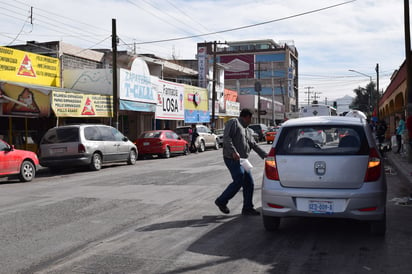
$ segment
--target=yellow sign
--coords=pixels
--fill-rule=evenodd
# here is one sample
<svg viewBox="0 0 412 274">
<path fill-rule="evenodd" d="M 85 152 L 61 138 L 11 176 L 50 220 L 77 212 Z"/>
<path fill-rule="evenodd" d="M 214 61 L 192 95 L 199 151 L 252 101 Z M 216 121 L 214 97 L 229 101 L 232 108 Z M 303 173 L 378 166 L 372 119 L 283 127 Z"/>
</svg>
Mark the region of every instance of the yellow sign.
<svg viewBox="0 0 412 274">
<path fill-rule="evenodd" d="M 59 59 L 37 54 L 22 51 L 5 47 L 0 47 L 0 76 L 1 80 L 25 83 L 48 86 L 60 87 L 60 64 Z"/>
<path fill-rule="evenodd" d="M 52 100 L 51 104 L 54 112 L 57 117 L 109 117 L 113 116 L 113 108 L 112 110 L 113 103 L 112 96 L 106 95 L 73 93 L 52 91 Z"/>
<path fill-rule="evenodd" d="M 207 89 L 193 86 L 185 85 L 184 86 L 184 109 L 187 110 L 200 110 L 207 111 L 208 109 L 208 94 Z"/>
<path fill-rule="evenodd" d="M 49 96 L 43 92 L 33 89 L 10 84 L 2 84 L 0 87 L 0 98 L 4 98 L 7 103 L 3 103 L 3 114 L 7 115 L 11 115 L 33 117 L 33 116 L 40 117 L 45 117 L 49 116 L 50 112 Z"/>
</svg>

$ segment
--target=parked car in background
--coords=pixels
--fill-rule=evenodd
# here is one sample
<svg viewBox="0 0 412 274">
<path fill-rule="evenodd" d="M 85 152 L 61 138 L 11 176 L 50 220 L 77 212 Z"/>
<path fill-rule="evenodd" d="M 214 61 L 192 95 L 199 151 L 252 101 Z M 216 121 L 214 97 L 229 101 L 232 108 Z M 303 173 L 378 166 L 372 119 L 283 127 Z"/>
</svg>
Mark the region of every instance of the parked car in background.
<svg viewBox="0 0 412 274">
<path fill-rule="evenodd" d="M 259 141 L 259 136 L 253 129 L 249 128 L 248 129 L 251 133 L 251 134 L 257 144 Z"/>
<path fill-rule="evenodd" d="M 219 143 L 219 146 L 222 147 L 223 145 L 223 139 L 224 129 L 216 129 L 214 133 L 217 135 Z"/>
<path fill-rule="evenodd" d="M 248 127 L 252 129 L 257 133 L 259 137 L 258 141 L 261 142 L 261 141 L 265 141 L 265 134 L 268 128 L 265 124 L 250 124 Z"/>
<path fill-rule="evenodd" d="M 206 148 L 210 148 L 219 149 L 219 139 L 217 135 L 211 132 L 211 131 L 207 126 L 201 125 L 196 125 L 196 130 L 199 135 L 196 140 L 196 148 L 197 146 L 199 152 L 203 152 Z M 182 126 L 176 128 L 175 132 L 188 142 L 190 144 L 191 140 L 190 139 L 189 128 L 190 130 L 191 126 Z"/>
<path fill-rule="evenodd" d="M 262 197 L 262 211 L 263 223 L 266 230 L 277 230 L 280 225 L 281 218 L 290 217 L 309 217 L 354 219 L 369 222 L 371 233 L 383 236 L 386 230 L 386 199 L 387 189 L 383 161 L 367 121 L 363 119 L 338 116 L 324 116 L 293 119 L 289 120 L 282 125 L 266 159 L 261 191 Z M 317 144 L 315 139 L 300 136 L 302 132 L 316 132 L 320 131 L 331 133 L 343 131 L 352 133 L 340 138 L 333 138 L 322 147 Z"/>
<path fill-rule="evenodd" d="M 80 125 L 71 125 L 56 127 L 49 129 L 43 137 L 40 143 L 40 148 L 39 152 L 40 164 L 53 170 L 58 170 L 66 167 L 79 166 L 88 166 L 92 170 L 100 170 L 103 163 L 126 162 L 131 165 L 135 164 L 138 154 L 137 147 L 131 141 L 115 128 L 106 125 L 98 124 L 82 124 Z"/>
<path fill-rule="evenodd" d="M 11 177 L 16 176 L 23 182 L 27 182 L 31 181 L 35 177 L 37 168 L 39 164 L 39 160 L 36 154 L 33 152 L 25 150 L 20 150 L 16 149 L 12 146 L 0 139 L 0 177 Z"/>
<path fill-rule="evenodd" d="M 265 136 L 265 137 L 267 144 L 273 143 L 274 140 L 276 136 L 277 132 L 279 128 L 280 127 L 271 127 L 266 131 Z"/>
<path fill-rule="evenodd" d="M 165 158 L 169 158 L 173 154 L 182 154 L 186 155 L 188 152 L 189 146 L 187 141 L 183 139 L 179 136 L 173 131 L 169 130 L 154 130 L 152 131 L 146 131 L 141 134 L 135 142 L 139 152 L 139 157 L 143 157 L 147 155 L 156 155 Z"/>
</svg>

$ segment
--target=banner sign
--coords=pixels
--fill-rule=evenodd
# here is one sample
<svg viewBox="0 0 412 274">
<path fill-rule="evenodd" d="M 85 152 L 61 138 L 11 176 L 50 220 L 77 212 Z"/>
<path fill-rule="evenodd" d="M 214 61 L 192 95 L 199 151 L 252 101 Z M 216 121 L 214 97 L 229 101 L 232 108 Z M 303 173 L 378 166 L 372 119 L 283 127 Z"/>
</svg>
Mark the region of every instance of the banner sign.
<svg viewBox="0 0 412 274">
<path fill-rule="evenodd" d="M 54 112 L 57 117 L 113 117 L 113 103 L 112 96 L 105 95 L 91 94 L 86 94 L 52 91 L 52 100 L 51 104 Z"/>
<path fill-rule="evenodd" d="M 119 78 L 119 98 L 123 100 L 136 101 L 134 102 L 156 103 L 156 92 L 153 90 L 152 81 L 153 78 L 149 75 L 138 74 L 132 71 L 127 70 L 123 69 L 120 69 Z"/>
<path fill-rule="evenodd" d="M 238 117 L 240 113 L 240 104 L 239 102 L 227 101 L 226 102 L 226 114 L 229 116 L 233 116 Z"/>
<path fill-rule="evenodd" d="M 205 47 L 198 47 L 197 60 L 198 58 L 198 76 L 199 86 L 204 88 L 207 87 L 207 73 L 208 69 L 206 59 L 207 61 L 207 48 Z"/>
<path fill-rule="evenodd" d="M 3 115 L 11 115 L 33 117 L 48 117 L 50 113 L 49 95 L 37 90 L 21 86 L 3 83 L 0 87 L 0 99 L 3 103 Z"/>
<path fill-rule="evenodd" d="M 59 59 L 37 54 L 22 51 L 5 47 L 0 47 L 0 62 L 1 80 L 48 86 L 60 87 L 60 63 Z"/>
<path fill-rule="evenodd" d="M 254 78 L 254 55 L 246 54 L 244 55 L 236 55 L 220 56 L 220 62 L 224 64 L 227 69 L 225 69 L 225 79 L 235 79 Z"/>
<path fill-rule="evenodd" d="M 210 114 L 208 108 L 208 93 L 207 89 L 186 85 L 184 87 L 184 104 L 185 108 L 184 119 L 185 123 L 210 123 Z"/>
<path fill-rule="evenodd" d="M 184 86 L 181 84 L 161 80 L 156 77 L 152 77 L 152 81 L 153 89 L 156 94 L 157 103 L 155 117 L 156 119 L 175 120 L 184 120 L 184 106 L 183 102 L 184 92 Z"/>
</svg>

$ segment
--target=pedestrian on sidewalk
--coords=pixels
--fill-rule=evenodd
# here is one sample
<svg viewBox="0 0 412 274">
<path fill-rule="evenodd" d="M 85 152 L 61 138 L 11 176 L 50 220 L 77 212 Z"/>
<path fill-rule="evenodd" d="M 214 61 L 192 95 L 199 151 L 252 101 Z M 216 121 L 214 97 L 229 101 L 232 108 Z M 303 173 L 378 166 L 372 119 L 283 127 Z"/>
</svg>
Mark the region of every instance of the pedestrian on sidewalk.
<svg viewBox="0 0 412 274">
<path fill-rule="evenodd" d="M 254 181 L 250 169 L 247 169 L 242 166 L 240 160 L 247 159 L 252 148 L 263 160 L 268 154 L 256 143 L 251 133 L 248 129 L 248 125 L 251 123 L 252 117 L 252 112 L 248 109 L 243 109 L 240 113 L 240 117 L 230 119 L 225 125 L 223 140 L 223 155 L 224 161 L 230 173 L 233 180 L 215 201 L 215 203 L 223 214 L 229 214 L 230 210 L 227 206 L 228 202 L 239 192 L 240 188 L 243 188 L 243 202 L 242 215 L 260 215 L 260 212 L 255 210 L 253 203 Z"/>
<path fill-rule="evenodd" d="M 383 120 L 379 120 L 376 127 L 376 132 L 379 148 L 380 151 L 383 156 L 384 154 L 384 148 L 383 150 L 384 145 L 383 144 L 385 140 L 385 135 L 387 128 L 386 122 Z"/>
<path fill-rule="evenodd" d="M 396 129 L 396 133 L 397 145 L 398 146 L 397 151 L 396 153 L 400 153 L 402 146 L 402 136 L 404 132 L 405 128 L 405 115 L 400 116 L 402 117 L 397 116 L 395 119 L 395 122 L 398 121 L 398 125 Z"/>
</svg>

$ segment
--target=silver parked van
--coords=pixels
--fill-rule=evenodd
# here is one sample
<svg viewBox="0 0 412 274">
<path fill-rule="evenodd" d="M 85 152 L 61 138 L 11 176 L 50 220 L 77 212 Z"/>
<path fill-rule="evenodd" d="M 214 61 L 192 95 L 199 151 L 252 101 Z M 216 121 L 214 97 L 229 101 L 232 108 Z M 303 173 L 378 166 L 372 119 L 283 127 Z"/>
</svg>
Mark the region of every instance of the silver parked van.
<svg viewBox="0 0 412 274">
<path fill-rule="evenodd" d="M 73 166 L 89 166 L 91 170 L 97 170 L 101 169 L 103 163 L 120 162 L 124 161 L 131 165 L 135 164 L 138 154 L 137 148 L 131 141 L 115 128 L 106 125 L 96 124 L 84 124 L 80 125 L 71 125 L 56 127 L 49 129 L 40 142 L 39 159 L 42 166 L 55 170 Z"/>
</svg>

